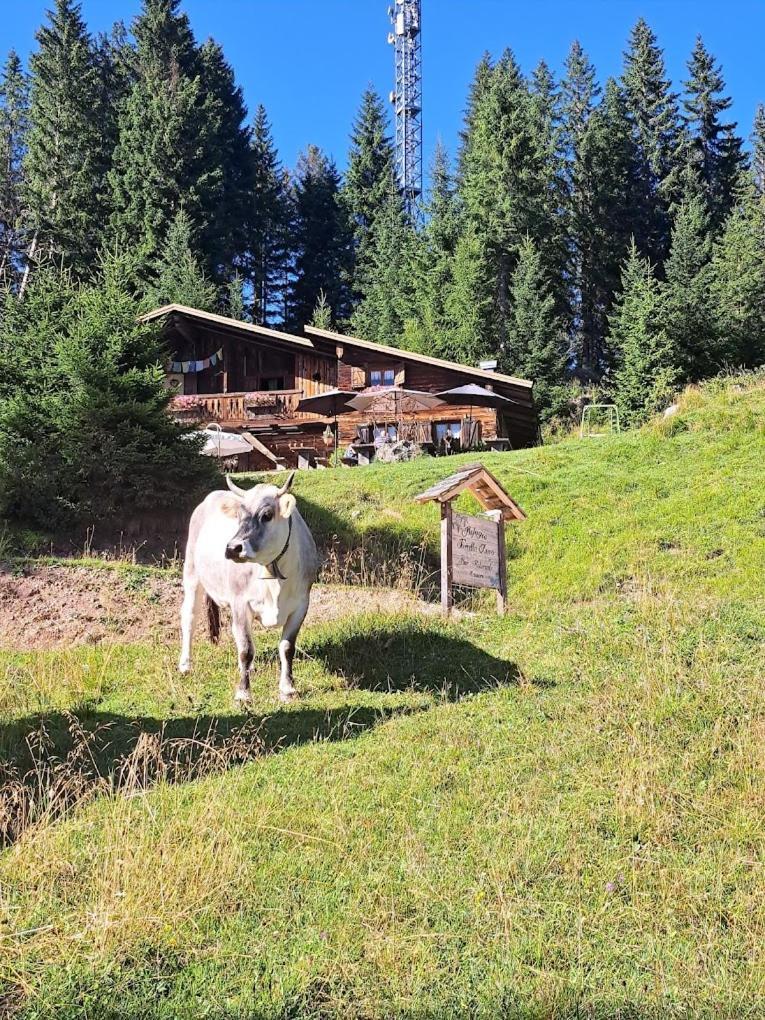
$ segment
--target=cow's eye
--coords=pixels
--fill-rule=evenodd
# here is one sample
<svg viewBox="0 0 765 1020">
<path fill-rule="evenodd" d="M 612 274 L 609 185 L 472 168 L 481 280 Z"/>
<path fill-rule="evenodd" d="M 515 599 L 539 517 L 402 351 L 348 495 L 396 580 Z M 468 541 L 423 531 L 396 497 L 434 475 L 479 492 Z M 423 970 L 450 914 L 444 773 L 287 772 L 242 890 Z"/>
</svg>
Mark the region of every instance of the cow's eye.
<svg viewBox="0 0 765 1020">
<path fill-rule="evenodd" d="M 260 517 L 263 522 L 268 522 L 272 520 L 273 516 L 273 510 L 264 510 Z"/>
</svg>

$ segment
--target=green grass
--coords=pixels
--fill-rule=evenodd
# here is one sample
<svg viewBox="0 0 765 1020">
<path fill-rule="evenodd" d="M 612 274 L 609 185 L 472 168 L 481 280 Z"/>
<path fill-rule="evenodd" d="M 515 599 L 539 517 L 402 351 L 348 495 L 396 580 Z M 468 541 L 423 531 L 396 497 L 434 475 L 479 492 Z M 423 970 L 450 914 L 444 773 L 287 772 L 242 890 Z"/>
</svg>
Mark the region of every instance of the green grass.
<svg viewBox="0 0 765 1020">
<path fill-rule="evenodd" d="M 449 623 L 415 616 L 364 617 L 304 631 L 296 672 L 304 698 L 286 709 L 277 705 L 275 638 L 259 641 L 256 700 L 245 727 L 229 702 L 235 671 L 233 648 L 201 646 L 196 672 L 183 683 L 174 673 L 175 648 L 160 645 L 3 656 L 0 686 L 0 753 L 20 775 L 34 766 L 49 782 L 58 759 L 96 794 L 65 813 L 42 797 L 43 818 L 0 855 L 0 968 L 8 1007 L 24 1017 L 423 1017 L 760 1017 L 765 1014 L 765 693 L 765 480 L 765 388 L 752 381 L 720 383 L 685 395 L 679 415 L 635 433 L 483 458 L 528 513 L 528 521 L 510 529 L 511 615 L 500 621 L 487 611 Z M 434 549 L 438 514 L 410 498 L 460 462 L 456 459 L 299 476 L 296 490 L 322 543 L 377 550 L 379 565 L 420 543 Z M 45 769 L 22 737 L 31 732 L 47 756 Z"/>
</svg>

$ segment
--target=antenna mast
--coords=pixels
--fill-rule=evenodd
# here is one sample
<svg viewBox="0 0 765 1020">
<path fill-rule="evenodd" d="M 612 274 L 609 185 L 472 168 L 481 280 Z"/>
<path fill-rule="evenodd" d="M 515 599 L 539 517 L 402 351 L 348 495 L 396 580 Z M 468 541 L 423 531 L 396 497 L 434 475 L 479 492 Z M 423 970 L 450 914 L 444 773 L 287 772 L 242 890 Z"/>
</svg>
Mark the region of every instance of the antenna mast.
<svg viewBox="0 0 765 1020">
<path fill-rule="evenodd" d="M 416 204 L 422 192 L 423 182 L 422 136 L 421 0 L 395 0 L 388 12 L 392 27 L 387 40 L 395 49 L 395 91 L 391 92 L 390 99 L 395 111 L 395 167 L 400 189 L 408 211 L 414 214 Z"/>
</svg>

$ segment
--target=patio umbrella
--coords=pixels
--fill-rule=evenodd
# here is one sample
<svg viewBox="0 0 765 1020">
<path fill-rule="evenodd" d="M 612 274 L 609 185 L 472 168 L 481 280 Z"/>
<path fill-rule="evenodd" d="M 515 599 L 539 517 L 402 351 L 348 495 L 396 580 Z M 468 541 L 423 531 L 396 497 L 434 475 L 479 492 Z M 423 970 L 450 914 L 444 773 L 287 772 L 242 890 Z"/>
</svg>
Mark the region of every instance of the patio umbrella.
<svg viewBox="0 0 765 1020">
<path fill-rule="evenodd" d="M 378 416 L 394 417 L 400 427 L 401 419 L 405 413 L 413 414 L 420 410 L 428 410 L 442 405 L 443 401 L 437 396 L 431 393 L 423 391 L 411 390 L 396 386 L 390 386 L 363 392 L 355 396 L 348 404 L 353 408 L 360 411 L 369 411 Z"/>
<path fill-rule="evenodd" d="M 219 458 L 233 456 L 243 453 L 251 453 L 251 446 L 242 436 L 236 433 L 223 431 L 219 426 L 210 426 L 203 431 L 203 435 L 207 437 L 205 444 L 201 450 L 202 454 Z"/>
<path fill-rule="evenodd" d="M 473 407 L 488 407 L 500 409 L 505 406 L 518 403 L 518 402 L 503 396 L 485 387 L 471 383 L 444 391 L 436 395 L 445 403 L 451 405 L 469 405 L 469 420 L 472 426 L 473 417 L 472 413 Z"/>
<path fill-rule="evenodd" d="M 349 406 L 350 399 L 356 396 L 356 391 L 345 391 L 338 389 L 334 389 L 319 394 L 301 399 L 297 406 L 297 411 L 325 415 L 330 415 L 334 417 L 335 428 L 334 432 L 335 442 L 335 453 L 337 453 L 338 443 L 338 437 L 337 418 L 338 414 L 349 412 L 353 409 Z"/>
</svg>

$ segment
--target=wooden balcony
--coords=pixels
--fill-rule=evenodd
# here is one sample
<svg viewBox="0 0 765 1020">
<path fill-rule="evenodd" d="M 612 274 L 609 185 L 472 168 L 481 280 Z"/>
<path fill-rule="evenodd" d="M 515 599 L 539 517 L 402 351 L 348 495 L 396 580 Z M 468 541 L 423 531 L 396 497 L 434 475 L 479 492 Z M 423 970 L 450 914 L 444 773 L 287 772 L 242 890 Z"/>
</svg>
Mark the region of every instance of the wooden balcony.
<svg viewBox="0 0 765 1020">
<path fill-rule="evenodd" d="M 183 423 L 202 424 L 216 422 L 220 424 L 241 425 L 267 420 L 295 418 L 297 405 L 302 395 L 302 390 L 292 389 L 288 390 L 257 391 L 207 394 L 193 394 L 179 395 L 172 398 L 169 408 L 171 414 Z"/>
</svg>

